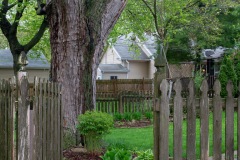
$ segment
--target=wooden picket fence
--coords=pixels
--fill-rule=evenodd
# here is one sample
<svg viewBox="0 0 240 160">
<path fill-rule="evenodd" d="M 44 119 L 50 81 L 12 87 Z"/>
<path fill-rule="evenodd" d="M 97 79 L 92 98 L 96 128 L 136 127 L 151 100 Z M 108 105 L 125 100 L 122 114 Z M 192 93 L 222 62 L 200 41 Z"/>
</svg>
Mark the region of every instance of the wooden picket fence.
<svg viewBox="0 0 240 160">
<path fill-rule="evenodd" d="M 136 92 L 130 91 L 125 91 L 118 94 L 110 93 L 106 93 L 98 94 L 96 105 L 96 110 L 99 111 L 113 114 L 119 112 L 117 113 L 135 112 L 139 112 L 143 113 L 145 112 L 152 111 L 153 103 L 153 97 L 152 92 L 148 91 L 134 91 Z"/>
<path fill-rule="evenodd" d="M 11 86 L 9 81 L 5 80 L 1 80 L 3 81 L 0 81 L 0 159 L 3 160 L 12 160 L 13 158 L 13 128 L 14 124 L 13 119 L 13 113 L 14 107 L 13 102 L 14 104 L 13 97 L 14 97 L 13 94 Z"/>
<path fill-rule="evenodd" d="M 61 88 L 59 84 L 47 82 L 46 80 L 36 79 L 33 88 L 30 88 L 27 78 L 23 78 L 19 86 L 19 90 L 17 91 L 14 85 L 10 85 L 10 82 L 5 80 L 0 81 L 0 152 L 0 159 L 3 160 L 15 160 L 13 159 L 26 160 L 61 160 L 62 158 L 63 135 L 62 122 L 63 117 L 62 112 L 63 109 L 61 103 Z M 13 125 L 16 125 L 16 129 L 14 129 Z M 19 93 L 17 98 L 16 93 Z M 16 138 L 14 141 L 14 134 Z"/>
<path fill-rule="evenodd" d="M 184 100 L 181 95 L 182 87 L 180 80 L 177 80 L 174 85 L 173 89 L 175 92 L 173 99 L 173 139 L 174 143 L 173 152 L 173 160 L 182 160 L 183 150 L 182 138 L 183 128 L 183 107 L 186 101 L 187 114 L 186 119 L 187 123 L 186 158 L 190 160 L 196 160 L 196 129 L 200 129 L 200 160 L 207 160 L 209 157 L 209 122 L 210 104 L 213 108 L 213 123 L 213 134 L 213 160 L 222 160 L 222 136 L 225 136 L 225 160 L 234 160 L 234 108 L 236 107 L 238 112 L 237 119 L 238 123 L 240 121 L 240 95 L 237 99 L 237 104 L 233 103 L 236 101 L 233 96 L 233 86 L 231 81 L 227 85 L 228 96 L 224 99 L 220 96 L 221 86 L 219 80 L 216 80 L 213 88 L 214 92 L 213 97 L 211 100 L 212 104 L 209 103 L 210 99 L 208 96 L 208 85 L 207 80 L 204 80 L 201 86 L 201 94 L 200 99 L 196 99 L 196 94 L 194 88 L 194 83 L 192 79 L 189 83 L 188 97 Z M 169 160 L 169 110 L 170 99 L 168 96 L 168 82 L 164 79 L 160 85 L 161 96 L 155 100 L 154 111 L 154 160 Z M 237 159 L 240 160 L 240 122 L 237 126 L 237 140 L 238 152 Z M 225 135 L 222 135 L 222 118 L 223 105 L 226 113 L 225 126 Z M 196 106 L 199 106 L 200 112 L 200 128 L 196 128 Z"/>
</svg>

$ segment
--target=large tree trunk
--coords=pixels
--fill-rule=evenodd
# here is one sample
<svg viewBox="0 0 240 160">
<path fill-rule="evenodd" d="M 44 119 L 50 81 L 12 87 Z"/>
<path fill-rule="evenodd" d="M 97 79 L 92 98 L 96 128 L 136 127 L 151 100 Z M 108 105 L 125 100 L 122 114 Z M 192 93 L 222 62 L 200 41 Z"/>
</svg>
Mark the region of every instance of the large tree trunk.
<svg viewBox="0 0 240 160">
<path fill-rule="evenodd" d="M 48 12 L 50 31 L 50 37 L 52 53 L 51 70 L 51 77 L 53 81 L 60 82 L 62 85 L 62 92 L 64 111 L 64 126 L 75 135 L 76 131 L 77 116 L 83 113 L 87 110 L 91 110 L 95 108 L 96 92 L 96 73 L 100 57 L 101 56 L 104 44 L 109 32 L 116 22 L 126 4 L 126 0 L 52 0 L 52 4 L 51 9 L 46 12 Z"/>
</svg>

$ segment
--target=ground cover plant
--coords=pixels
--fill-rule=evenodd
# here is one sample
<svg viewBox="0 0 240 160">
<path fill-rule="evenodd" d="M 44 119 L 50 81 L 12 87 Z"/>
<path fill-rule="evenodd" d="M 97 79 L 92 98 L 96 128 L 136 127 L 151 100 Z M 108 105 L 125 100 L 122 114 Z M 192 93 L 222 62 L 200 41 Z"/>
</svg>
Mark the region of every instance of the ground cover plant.
<svg viewBox="0 0 240 160">
<path fill-rule="evenodd" d="M 139 128 L 116 128 L 112 129 L 110 134 L 105 137 L 104 139 L 109 146 L 124 146 L 126 149 L 134 151 L 145 151 L 149 149 L 153 149 L 153 128 L 154 127 L 150 126 L 149 127 Z M 213 138 L 213 126 L 212 122 L 213 120 L 213 116 L 211 112 L 209 119 L 209 152 L 211 156 L 212 154 Z M 197 119 L 196 132 L 196 149 L 197 157 L 201 156 L 200 155 L 200 121 L 201 120 Z M 170 156 L 173 156 L 173 124 L 174 123 L 170 122 L 169 133 L 170 133 L 169 138 L 170 145 L 169 146 Z M 222 124 L 222 151 L 224 154 L 225 148 L 225 113 L 224 111 L 222 117 L 223 117 Z M 183 136 L 182 134 L 183 142 L 183 157 L 186 157 L 186 126 L 187 124 L 185 120 L 183 123 Z M 235 113 L 234 116 L 234 142 L 238 141 L 237 140 L 237 113 Z M 237 149 L 237 145 L 235 142 L 234 147 L 235 151 Z"/>
</svg>

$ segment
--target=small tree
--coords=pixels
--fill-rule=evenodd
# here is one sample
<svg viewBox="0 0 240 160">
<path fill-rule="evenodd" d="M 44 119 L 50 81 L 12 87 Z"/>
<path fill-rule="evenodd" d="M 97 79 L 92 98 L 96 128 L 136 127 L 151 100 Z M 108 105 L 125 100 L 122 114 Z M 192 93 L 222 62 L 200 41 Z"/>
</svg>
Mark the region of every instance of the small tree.
<svg viewBox="0 0 240 160">
<path fill-rule="evenodd" d="M 82 135 L 84 135 L 84 137 L 85 145 L 88 151 L 93 152 L 97 152 L 101 151 L 101 141 L 104 135 L 105 135 L 110 132 L 110 128 L 114 127 L 113 126 L 113 117 L 110 115 L 106 113 L 99 112 L 93 111 L 88 111 L 84 113 L 86 114 L 82 114 L 78 116 L 78 120 L 79 124 L 78 124 L 77 128 Z"/>
<path fill-rule="evenodd" d="M 237 76 L 234 66 L 234 64 L 229 56 L 225 56 L 222 62 L 222 64 L 220 68 L 219 78 L 221 85 L 222 90 L 221 91 L 221 96 L 225 97 L 227 96 L 227 92 L 226 87 L 229 80 L 231 80 L 233 84 L 234 88 L 234 93 L 232 94 L 236 95 L 237 91 Z"/>
</svg>

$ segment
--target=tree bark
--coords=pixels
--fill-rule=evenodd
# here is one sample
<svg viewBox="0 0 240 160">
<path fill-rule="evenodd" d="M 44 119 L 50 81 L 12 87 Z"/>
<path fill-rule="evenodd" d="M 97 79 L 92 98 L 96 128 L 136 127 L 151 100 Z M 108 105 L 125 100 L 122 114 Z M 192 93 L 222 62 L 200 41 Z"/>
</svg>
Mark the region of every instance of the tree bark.
<svg viewBox="0 0 240 160">
<path fill-rule="evenodd" d="M 65 128 L 70 130 L 74 135 L 76 132 L 77 116 L 83 113 L 87 110 L 92 110 L 95 108 L 96 92 L 96 72 L 103 49 L 104 43 L 110 31 L 116 22 L 126 4 L 126 0 L 64 0 L 51 0 L 51 9 L 47 10 L 47 14 L 49 18 L 50 38 L 52 54 L 51 69 L 51 77 L 53 81 L 62 83 L 62 92 L 64 111 L 64 124 Z"/>
</svg>

